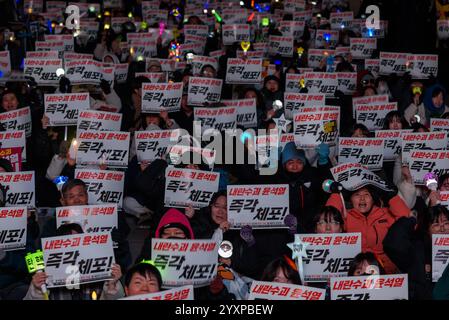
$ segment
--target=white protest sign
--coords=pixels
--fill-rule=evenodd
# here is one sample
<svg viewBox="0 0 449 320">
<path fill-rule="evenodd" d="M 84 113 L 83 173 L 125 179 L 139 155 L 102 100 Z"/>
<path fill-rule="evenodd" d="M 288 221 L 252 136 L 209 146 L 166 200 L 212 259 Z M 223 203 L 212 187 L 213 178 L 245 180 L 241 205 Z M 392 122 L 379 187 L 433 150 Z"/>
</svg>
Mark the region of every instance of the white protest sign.
<svg viewBox="0 0 449 320">
<path fill-rule="evenodd" d="M 19 131 L 1 132 L 0 133 L 0 147 L 1 149 L 18 147 L 22 149 L 22 155 L 21 153 L 22 161 L 26 163 L 26 135 L 25 130 L 17 130 Z"/>
<path fill-rule="evenodd" d="M 174 288 L 175 289 L 166 290 L 154 293 L 137 295 L 129 296 L 125 298 L 117 299 L 120 300 L 157 300 L 161 301 L 166 300 L 194 300 L 194 293 L 192 284 L 187 286 L 185 286 Z"/>
<path fill-rule="evenodd" d="M 97 131 L 83 131 L 78 134 L 79 144 L 76 153 L 76 163 L 80 165 L 106 165 L 112 167 L 128 167 L 130 132 L 121 132 L 117 131 L 113 132 Z"/>
<path fill-rule="evenodd" d="M 296 12 L 293 15 L 293 21 L 304 21 L 305 23 L 309 23 L 312 19 L 313 12 L 311 11 L 313 10 L 304 10 L 306 11 Z"/>
<path fill-rule="evenodd" d="M 278 54 L 284 57 L 292 57 L 293 55 L 293 46 L 294 38 L 290 36 L 276 36 L 270 35 L 269 38 L 269 46 L 268 51 L 269 55 L 270 55 L 274 56 Z"/>
<path fill-rule="evenodd" d="M 381 39 L 385 38 L 387 29 L 388 29 L 388 21 L 384 20 L 380 20 L 379 22 L 380 24 L 379 29 L 372 28 L 368 28 L 366 25 L 366 19 L 361 19 L 360 22 L 361 22 L 359 26 L 361 35 L 364 38 L 374 38 Z"/>
<path fill-rule="evenodd" d="M 304 71 L 299 74 L 289 73 L 286 74 L 285 92 L 300 93 L 302 87 L 300 83 L 303 78 L 304 78 L 303 73 L 308 72 L 312 72 L 313 70 L 314 69 L 310 69 L 304 70 L 307 68 L 303 68 Z"/>
<path fill-rule="evenodd" d="M 332 277 L 330 285 L 331 291 L 331 300 L 408 300 L 408 274 L 398 274 L 396 275 L 376 275 L 355 277 L 333 278 Z"/>
<path fill-rule="evenodd" d="M 442 205 L 449 209 L 449 191 L 439 191 L 440 197 L 439 199 L 441 204 Z"/>
<path fill-rule="evenodd" d="M 160 271 L 162 275 L 163 287 L 177 287 L 185 285 L 192 285 L 195 287 L 202 287 L 210 284 L 217 272 L 218 258 L 218 243 L 214 240 L 196 240 L 154 239 L 154 237 L 151 241 L 152 248 L 151 253 L 151 257 L 155 265 Z"/>
<path fill-rule="evenodd" d="M 235 42 L 248 41 L 250 40 L 250 26 L 247 24 L 226 24 L 222 26 L 222 30 L 223 44 L 226 45 L 231 45 L 235 43 Z"/>
<path fill-rule="evenodd" d="M 316 31 L 315 46 L 316 48 L 327 47 L 331 47 L 335 48 L 337 45 L 339 38 L 339 31 L 333 30 L 324 30 L 320 29 Z"/>
<path fill-rule="evenodd" d="M 65 45 L 64 41 L 60 40 L 54 40 L 52 41 L 36 41 L 35 43 L 35 47 L 36 51 L 54 51 L 58 52 L 58 58 L 62 59 L 65 46 Z"/>
<path fill-rule="evenodd" d="M 291 36 L 295 39 L 298 39 L 302 37 L 304 33 L 305 26 L 305 22 L 303 21 L 281 21 L 280 24 L 280 32 L 282 32 L 283 36 Z"/>
<path fill-rule="evenodd" d="M 117 33 L 121 33 L 123 24 L 128 22 L 130 18 L 126 17 L 112 17 L 111 20 L 110 28 L 115 32 Z"/>
<path fill-rule="evenodd" d="M 165 205 L 172 207 L 186 207 L 191 205 L 195 208 L 200 208 L 208 205 L 214 192 L 218 192 L 218 186 L 220 175 L 219 173 L 199 170 L 187 169 L 180 169 L 168 167 L 165 175 L 166 179 L 165 188 Z"/>
<path fill-rule="evenodd" d="M 341 183 L 344 188 L 349 191 L 354 191 L 366 185 L 371 184 L 384 190 L 388 190 L 386 183 L 378 176 L 369 170 L 361 164 L 357 163 L 349 163 L 345 164 L 338 165 L 332 168 L 331 171 L 335 181 Z"/>
<path fill-rule="evenodd" d="M 304 112 L 300 109 L 298 112 L 294 113 L 294 129 L 295 143 L 298 148 L 305 149 L 315 148 L 316 147 L 323 143 L 331 145 L 335 145 L 339 134 L 340 110 L 330 111 Z"/>
<path fill-rule="evenodd" d="M 289 214 L 289 185 L 249 185 L 227 186 L 227 201 L 228 219 L 232 228 L 240 228 L 248 225 L 254 228 L 285 228 L 284 218 Z"/>
<path fill-rule="evenodd" d="M 406 72 L 407 54 L 408 53 L 380 52 L 380 66 L 379 73 L 383 75 L 389 75 L 393 73 L 400 75 Z"/>
<path fill-rule="evenodd" d="M 87 184 L 88 198 L 88 202 L 90 205 L 110 203 L 111 204 L 117 204 L 120 209 L 122 206 L 124 183 L 124 172 L 118 171 L 97 170 L 89 169 L 75 169 L 75 178 L 83 180 Z"/>
<path fill-rule="evenodd" d="M 241 50 L 237 50 L 236 55 L 237 58 L 240 59 L 246 59 L 244 58 L 251 59 L 264 58 L 265 56 L 265 51 L 261 50 L 253 51 L 247 51 L 245 54 L 245 52 Z"/>
<path fill-rule="evenodd" d="M 1 75 L 0 77 L 2 77 L 10 73 L 11 71 L 11 65 L 10 52 L 8 51 L 0 51 L 0 69 Z"/>
<path fill-rule="evenodd" d="M 432 237 L 432 281 L 437 282 L 441 277 L 448 265 L 449 253 L 449 236 L 446 234 L 433 234 Z"/>
<path fill-rule="evenodd" d="M 290 142 L 294 142 L 294 134 L 292 133 L 285 133 L 281 135 L 279 142 L 279 148 L 281 153 L 286 144 L 288 144 Z"/>
<path fill-rule="evenodd" d="M 155 40 L 133 40 L 129 42 L 129 46 L 131 55 L 135 57 L 140 57 L 149 58 L 157 55 L 157 44 Z"/>
<path fill-rule="evenodd" d="M 325 296 L 326 290 L 312 287 L 296 285 L 285 283 L 269 282 L 257 281 L 253 281 L 251 286 L 249 295 L 248 300 L 304 300 L 308 301 L 319 300 L 325 300 Z"/>
<path fill-rule="evenodd" d="M 249 15 L 247 10 L 244 8 L 239 8 L 237 9 L 224 9 L 222 13 L 222 18 L 225 24 L 245 24 Z"/>
<path fill-rule="evenodd" d="M 233 107 L 237 109 L 237 125 L 241 126 L 244 128 L 250 128 L 257 127 L 257 115 L 256 104 L 257 102 L 255 98 L 251 99 L 231 100 L 225 100 L 221 101 L 225 106 L 229 107 Z"/>
<path fill-rule="evenodd" d="M 104 232 L 109 232 L 118 227 L 118 213 L 116 204 L 110 204 L 106 205 L 93 205 L 60 207 L 56 208 L 56 227 L 58 228 L 62 225 L 72 223 L 76 223 L 80 225 L 85 233 Z"/>
<path fill-rule="evenodd" d="M 146 18 L 146 20 L 150 25 L 162 22 L 166 23 L 168 18 L 168 11 L 163 9 L 159 10 L 160 9 L 153 9 L 148 11 L 148 15 Z"/>
<path fill-rule="evenodd" d="M 23 6 L 24 12 L 29 14 L 34 13 L 42 13 L 43 11 L 43 0 L 24 0 L 23 2 Z"/>
<path fill-rule="evenodd" d="M 284 13 L 291 13 L 303 11 L 305 9 L 305 5 L 306 5 L 304 0 L 285 0 L 284 3 Z"/>
<path fill-rule="evenodd" d="M 89 93 L 64 93 L 60 94 L 45 94 L 44 100 L 45 108 L 45 114 L 49 119 L 49 126 L 57 126 L 76 125 L 78 120 L 79 112 L 83 110 L 89 110 L 90 104 Z"/>
<path fill-rule="evenodd" d="M 6 131 L 26 130 L 26 137 L 30 137 L 32 131 L 31 114 L 30 107 L 22 108 L 6 112 L 0 113 L 0 123 Z"/>
<path fill-rule="evenodd" d="M 336 73 L 314 72 L 306 72 L 303 76 L 305 82 L 305 86 L 308 90 L 308 93 L 313 94 L 324 94 L 327 96 L 333 96 L 338 88 L 338 76 Z"/>
<path fill-rule="evenodd" d="M 415 79 L 426 79 L 432 76 L 436 77 L 438 74 L 438 55 L 434 55 L 426 54 L 428 55 L 416 54 L 408 54 L 407 59 L 406 66 L 411 75 Z"/>
<path fill-rule="evenodd" d="M 134 136 L 135 140 L 136 152 L 138 162 L 146 161 L 151 162 L 157 159 L 165 159 L 166 154 L 170 151 L 170 147 L 176 144 L 180 132 L 177 130 L 155 130 L 153 131 L 137 131 Z"/>
<path fill-rule="evenodd" d="M 112 241 L 110 233 L 94 233 L 90 234 L 78 234 L 45 238 L 41 239 L 45 265 L 45 271 L 48 276 L 47 281 L 47 288 L 64 287 L 67 285 L 75 285 L 102 281 L 111 279 L 111 269 L 115 261 Z M 73 275 L 79 275 L 79 277 Z"/>
<path fill-rule="evenodd" d="M 189 39 L 190 42 L 186 42 L 186 43 L 180 45 L 179 51 L 181 56 L 183 56 L 190 52 L 192 52 L 198 55 L 204 55 L 204 54 L 206 43 L 203 38 L 194 36 L 190 36 Z"/>
<path fill-rule="evenodd" d="M 261 83 L 262 79 L 262 69 L 263 59 L 237 59 L 231 58 L 228 59 L 226 75 L 226 84 L 257 84 Z"/>
<path fill-rule="evenodd" d="M 188 24 L 184 25 L 184 34 L 185 36 L 190 35 L 196 36 L 207 37 L 209 32 L 208 31 L 208 26 L 204 25 L 191 25 Z"/>
<path fill-rule="evenodd" d="M 411 132 L 413 130 L 379 130 L 375 132 L 375 138 L 380 138 L 384 140 L 384 162 L 389 161 L 395 161 L 397 157 L 401 156 L 402 148 L 402 135 L 407 132 Z"/>
<path fill-rule="evenodd" d="M 376 78 L 379 73 L 380 69 L 380 59 L 365 59 L 365 69 L 370 72 L 371 72 Z"/>
<path fill-rule="evenodd" d="M 360 123 L 366 126 L 368 130 L 372 131 L 377 130 L 383 129 L 385 118 L 388 113 L 392 111 L 397 111 L 397 103 L 396 102 L 392 103 L 375 104 L 367 105 L 358 105 L 355 110 L 356 112 L 356 123 Z"/>
<path fill-rule="evenodd" d="M 339 164 L 348 163 L 359 163 L 365 166 L 370 169 L 378 169 L 382 168 L 383 162 L 384 139 L 368 138 L 339 138 L 339 147 L 338 162 Z"/>
<path fill-rule="evenodd" d="M 346 11 L 344 12 L 331 12 L 330 14 L 330 18 L 329 20 L 331 25 L 331 29 L 335 30 L 339 30 L 343 29 L 348 26 L 350 22 L 354 19 L 354 13 L 351 11 Z"/>
<path fill-rule="evenodd" d="M 311 68 L 319 68 L 321 63 L 323 59 L 327 59 L 330 56 L 334 56 L 336 52 L 336 50 L 318 49 L 312 49 L 312 48 L 308 50 L 307 60 L 308 58 L 308 67 Z"/>
<path fill-rule="evenodd" d="M 125 83 L 127 79 L 128 75 L 128 71 L 129 65 L 128 63 L 125 63 L 121 64 L 114 64 L 114 73 L 115 79 L 117 82 L 118 83 Z"/>
<path fill-rule="evenodd" d="M 51 34 L 46 34 L 45 37 L 45 41 L 62 41 L 64 44 L 64 52 L 70 52 L 74 51 L 74 38 L 72 34 L 55 34 L 57 35 Z"/>
<path fill-rule="evenodd" d="M 79 113 L 77 125 L 77 133 L 84 131 L 120 131 L 122 119 L 122 114 L 101 111 L 91 110 L 84 110 Z"/>
<path fill-rule="evenodd" d="M 416 185 L 426 185 L 424 178 L 426 174 L 432 172 L 437 176 L 441 176 L 445 174 L 449 173 L 449 151 L 416 150 L 411 150 L 409 157 L 409 167 L 410 171 L 413 181 Z"/>
<path fill-rule="evenodd" d="M 58 51 L 27 51 L 26 54 L 26 58 L 35 59 L 57 59 L 59 58 L 59 54 Z"/>
<path fill-rule="evenodd" d="M 0 209 L 0 250 L 7 251 L 19 250 L 25 248 L 26 244 L 27 226 L 27 207 L 4 207 Z"/>
<path fill-rule="evenodd" d="M 441 40 L 445 40 L 449 38 L 449 20 L 438 20 L 437 23 L 437 28 L 438 38 Z"/>
<path fill-rule="evenodd" d="M 198 77 L 189 77 L 188 94 L 188 104 L 194 106 L 202 106 L 206 103 L 216 103 L 220 101 L 223 82 L 223 80 L 219 79 L 206 78 Z"/>
<path fill-rule="evenodd" d="M 142 112 L 153 112 L 158 113 L 164 110 L 168 112 L 172 112 L 179 111 L 181 106 L 181 100 L 183 92 L 183 82 L 177 83 L 142 83 Z"/>
<path fill-rule="evenodd" d="M 347 233 L 343 234 L 300 234 L 301 241 L 309 244 L 306 249 L 307 257 L 303 258 L 304 268 L 304 281 L 309 282 L 317 282 L 326 281 L 333 277 L 339 277 L 346 276 L 350 266 L 355 256 L 361 252 L 361 246 L 362 238 L 360 233 Z"/>
<path fill-rule="evenodd" d="M 26 206 L 29 207 L 35 207 L 35 175 L 34 171 L 25 171 L 23 172 L 0 172 L 0 184 L 6 189 L 5 206 L 16 207 Z"/>
<path fill-rule="evenodd" d="M 442 150 L 447 148 L 448 142 L 448 136 L 446 132 L 422 132 L 414 133 L 410 132 L 402 135 L 402 160 L 403 164 L 409 164 L 409 158 L 411 150 Z"/>
<path fill-rule="evenodd" d="M 356 115 L 356 110 L 359 105 L 374 105 L 379 104 L 388 103 L 389 99 L 388 95 L 373 95 L 375 96 L 358 97 L 354 97 L 352 98 L 353 110 L 353 116 L 355 119 Z"/>
<path fill-rule="evenodd" d="M 350 38 L 350 45 L 351 55 L 356 59 L 362 59 L 371 58 L 374 52 L 377 48 L 377 39 L 375 38 Z"/>
<path fill-rule="evenodd" d="M 342 92 L 346 95 L 353 95 L 357 90 L 357 72 L 337 72 L 338 84 L 338 90 Z"/>
<path fill-rule="evenodd" d="M 91 60 L 70 60 L 65 63 L 65 76 L 70 80 L 72 84 L 99 84 L 101 80 L 106 77 L 103 74 L 105 67 L 103 63 L 97 61 Z"/>
<path fill-rule="evenodd" d="M 194 110 L 194 121 L 201 121 L 201 132 L 205 133 L 207 129 L 214 129 L 220 131 L 235 129 L 237 124 L 237 108 L 233 107 L 207 108 L 203 108 L 197 107 Z"/>
<path fill-rule="evenodd" d="M 93 54 L 89 54 L 70 52 L 64 52 L 64 61 L 66 62 L 72 60 L 90 60 L 94 58 Z"/>
<path fill-rule="evenodd" d="M 38 84 L 43 85 L 57 85 L 59 82 L 59 78 L 56 73 L 56 70 L 62 68 L 62 59 L 38 59 L 24 58 L 24 75 L 32 77 Z"/>
<path fill-rule="evenodd" d="M 430 121 L 430 131 L 434 132 L 439 131 L 444 131 L 448 132 L 449 130 L 449 119 L 443 119 L 435 118 L 431 118 Z"/>
</svg>

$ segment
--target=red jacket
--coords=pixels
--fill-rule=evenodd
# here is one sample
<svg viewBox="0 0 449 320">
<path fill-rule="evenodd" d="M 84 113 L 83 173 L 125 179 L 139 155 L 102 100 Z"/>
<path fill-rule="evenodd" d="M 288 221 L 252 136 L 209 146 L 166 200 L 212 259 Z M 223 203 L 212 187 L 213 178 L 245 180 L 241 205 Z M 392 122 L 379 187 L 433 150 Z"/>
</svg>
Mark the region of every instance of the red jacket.
<svg viewBox="0 0 449 320">
<path fill-rule="evenodd" d="M 366 216 L 354 209 L 348 210 L 345 220 L 345 229 L 347 233 L 356 232 L 360 232 L 362 236 L 362 252 L 370 251 L 377 255 L 380 261 L 384 266 L 387 273 L 394 273 L 397 269 L 396 267 L 386 255 L 383 249 L 383 241 L 391 225 L 398 219 L 402 217 L 408 217 L 410 214 L 410 210 L 400 196 L 394 196 L 389 202 L 389 207 L 380 208 L 376 206 L 373 207 L 370 214 Z M 325 205 L 329 206 L 333 206 L 343 213 L 344 211 L 342 201 L 339 194 L 332 194 Z"/>
</svg>

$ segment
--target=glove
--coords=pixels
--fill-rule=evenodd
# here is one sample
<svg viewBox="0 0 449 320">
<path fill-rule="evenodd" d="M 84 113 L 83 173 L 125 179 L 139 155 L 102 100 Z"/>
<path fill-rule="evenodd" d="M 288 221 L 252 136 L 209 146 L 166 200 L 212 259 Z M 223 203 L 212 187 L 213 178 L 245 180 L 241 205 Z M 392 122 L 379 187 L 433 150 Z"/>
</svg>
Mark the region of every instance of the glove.
<svg viewBox="0 0 449 320">
<path fill-rule="evenodd" d="M 285 225 L 289 227 L 289 233 L 291 234 L 295 234 L 297 230 L 297 218 L 293 215 L 292 214 L 288 214 L 285 218 L 284 221 Z"/>
<path fill-rule="evenodd" d="M 105 95 L 109 95 L 111 93 L 111 89 L 109 84 L 106 80 L 102 79 L 100 83 L 100 87 L 104 93 Z"/>
<path fill-rule="evenodd" d="M 315 149 L 319 156 L 318 164 L 321 165 L 326 165 L 329 161 L 329 156 L 330 150 L 328 145 L 323 143 L 322 143 Z"/>
<path fill-rule="evenodd" d="M 240 233 L 241 238 L 248 244 L 248 247 L 250 247 L 254 245 L 256 241 L 252 233 L 252 227 L 250 226 L 245 226 L 241 228 Z"/>
<path fill-rule="evenodd" d="M 59 82 L 59 89 L 61 93 L 71 93 L 71 89 L 72 89 L 70 80 L 67 78 L 63 76 L 62 76 Z"/>
</svg>

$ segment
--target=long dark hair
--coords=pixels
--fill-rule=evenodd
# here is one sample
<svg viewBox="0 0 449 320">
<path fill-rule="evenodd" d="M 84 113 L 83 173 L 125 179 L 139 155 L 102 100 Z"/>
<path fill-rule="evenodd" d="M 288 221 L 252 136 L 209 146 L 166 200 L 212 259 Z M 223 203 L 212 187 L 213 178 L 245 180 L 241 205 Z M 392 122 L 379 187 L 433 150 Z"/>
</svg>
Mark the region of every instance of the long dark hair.
<svg viewBox="0 0 449 320">
<path fill-rule="evenodd" d="M 339 210 L 332 206 L 324 206 L 320 212 L 314 216 L 312 223 L 313 223 L 313 229 L 314 231 L 316 227 L 319 220 L 320 221 L 321 216 L 324 215 L 324 220 L 327 222 L 334 220 L 340 223 L 340 225 L 343 229 L 344 225 L 344 221 L 341 213 Z"/>
<path fill-rule="evenodd" d="M 441 205 L 431 207 L 425 214 L 418 215 L 418 223 L 417 232 L 425 239 L 430 240 L 431 238 L 429 231 L 430 226 L 434 223 L 437 222 L 440 216 L 445 216 L 449 221 L 449 210 L 445 206 Z"/>
<path fill-rule="evenodd" d="M 359 253 L 351 262 L 350 265 L 348 272 L 348 276 L 354 276 L 355 270 L 365 261 L 367 261 L 369 265 L 377 267 L 379 270 L 379 274 L 381 275 L 385 274 L 385 271 L 381 263 L 377 258 L 374 253 L 370 252 Z"/>
<path fill-rule="evenodd" d="M 282 270 L 286 277 L 288 279 L 294 284 L 301 285 L 301 281 L 299 276 L 298 271 L 293 268 L 294 262 L 291 260 L 286 260 L 290 258 L 284 256 L 279 258 L 278 258 L 268 264 L 265 268 L 261 277 L 261 281 L 273 282 L 276 276 L 277 272 L 279 268 Z"/>
<path fill-rule="evenodd" d="M 390 111 L 385 117 L 383 128 L 383 130 L 389 130 L 389 124 L 396 118 L 400 119 L 400 121 L 402 125 L 402 129 L 408 129 L 409 126 L 408 123 L 402 114 L 398 111 Z"/>
</svg>

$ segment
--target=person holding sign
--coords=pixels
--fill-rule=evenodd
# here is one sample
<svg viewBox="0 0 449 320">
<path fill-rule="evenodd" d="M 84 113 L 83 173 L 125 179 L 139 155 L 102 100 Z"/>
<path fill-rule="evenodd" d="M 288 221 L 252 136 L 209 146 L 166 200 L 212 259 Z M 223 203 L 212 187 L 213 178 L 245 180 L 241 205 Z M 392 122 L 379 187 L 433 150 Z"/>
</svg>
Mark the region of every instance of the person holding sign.
<svg viewBox="0 0 449 320">
<path fill-rule="evenodd" d="M 113 300 L 113 297 L 118 296 L 123 296 L 123 289 L 119 281 L 122 275 L 120 266 L 117 264 L 113 264 L 111 270 L 112 279 L 108 281 L 78 285 L 78 287 L 70 282 L 68 277 L 66 287 L 52 288 L 48 295 L 50 300 L 93 300 L 93 292 L 95 292 L 95 300 L 98 293 L 101 293 L 100 297 L 108 297 L 107 300 Z M 45 272 L 36 272 L 33 276 L 27 293 L 23 300 L 46 300 L 42 288 L 45 283 L 48 276 Z M 56 236 L 60 236 L 78 234 L 82 234 L 83 230 L 79 224 L 74 223 L 61 225 L 56 232 Z M 73 275 L 73 271 L 67 274 Z"/>
<path fill-rule="evenodd" d="M 432 235 L 437 234 L 449 234 L 449 210 L 441 205 L 437 205 L 422 213 L 418 218 L 412 217 L 408 218 L 404 217 L 396 221 L 391 227 L 385 237 L 383 244 L 385 252 L 402 273 L 407 273 L 409 276 L 409 289 L 411 299 L 415 299 L 419 300 L 432 298 L 433 283 L 432 282 L 432 263 L 431 259 L 432 247 Z"/>
<path fill-rule="evenodd" d="M 384 252 L 382 242 L 390 227 L 399 217 L 407 217 L 411 214 L 410 210 L 402 199 L 397 193 L 397 190 L 388 192 L 379 189 L 375 191 L 373 186 L 367 186 L 354 191 L 350 193 L 350 201 L 353 209 L 346 210 L 339 193 L 333 193 L 328 200 L 326 205 L 335 207 L 341 212 L 346 212 L 345 217 L 345 230 L 348 232 L 360 232 L 362 235 L 362 252 L 371 251 L 375 253 L 383 264 L 387 273 L 394 273 L 397 269 Z M 382 192 L 386 200 L 383 204 L 388 204 L 388 207 L 382 207 L 379 199 L 377 198 L 376 191 Z"/>
<path fill-rule="evenodd" d="M 436 85 L 429 87 L 426 91 L 424 95 L 424 105 L 426 109 L 426 119 L 436 118 L 440 118 L 444 113 L 449 112 L 449 106 L 447 106 L 445 100 L 446 95 L 446 91 L 441 85 L 437 84 Z M 428 125 L 428 123 L 425 124 Z"/>
<path fill-rule="evenodd" d="M 418 82 L 413 82 L 411 85 L 412 102 L 410 104 L 404 111 L 404 117 L 409 124 L 411 125 L 417 122 L 424 124 L 428 123 L 426 116 L 426 111 L 423 102 L 423 93 L 424 87 L 422 83 Z"/>
</svg>

